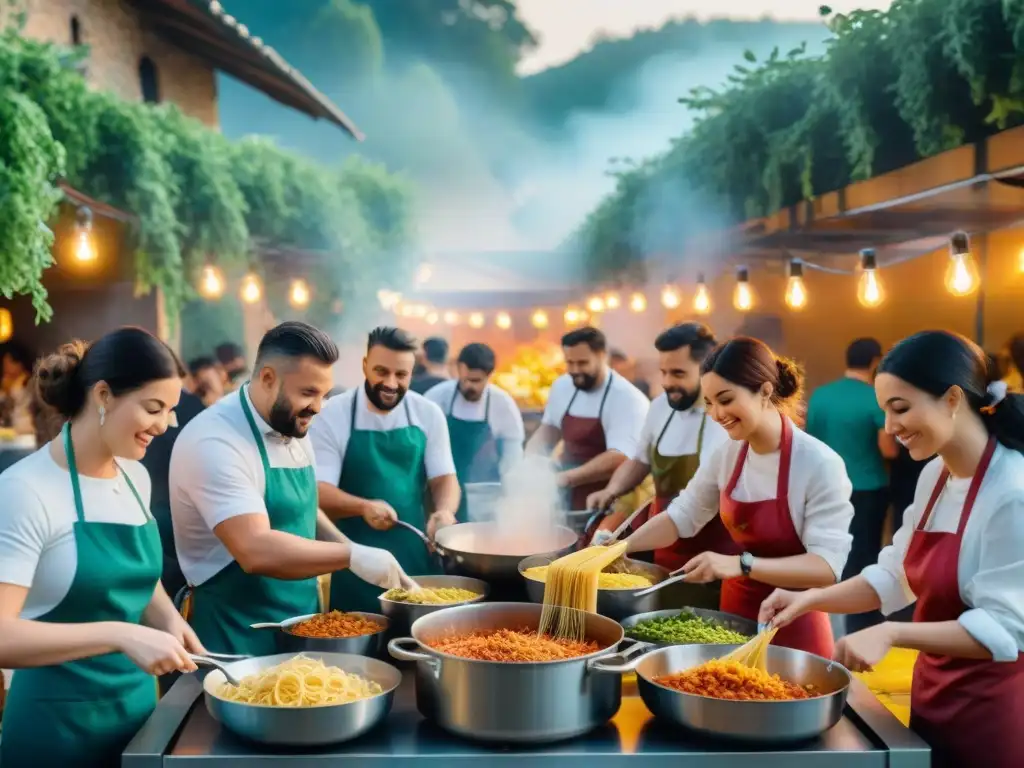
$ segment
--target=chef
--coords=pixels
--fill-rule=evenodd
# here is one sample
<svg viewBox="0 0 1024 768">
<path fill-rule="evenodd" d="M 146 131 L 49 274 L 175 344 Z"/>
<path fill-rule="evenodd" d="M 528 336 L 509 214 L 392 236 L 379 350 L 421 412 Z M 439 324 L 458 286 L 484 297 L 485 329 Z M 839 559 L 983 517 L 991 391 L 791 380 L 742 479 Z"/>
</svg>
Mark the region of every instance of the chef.
<svg viewBox="0 0 1024 768">
<path fill-rule="evenodd" d="M 568 372 L 552 385 L 540 426 L 527 444 L 527 453 L 550 454 L 561 439 L 563 445 L 558 483 L 565 491 L 570 511 L 586 511 L 588 495 L 603 489 L 617 468 L 636 452 L 642 427 L 649 407 L 649 401 L 636 387 L 608 366 L 606 336 L 597 328 L 585 327 L 565 333 L 561 342 Z"/>
<path fill-rule="evenodd" d="M 432 539 L 440 527 L 455 523 L 460 495 L 445 416 L 437 405 L 409 389 L 417 342 L 403 330 L 391 327 L 378 327 L 369 334 L 366 356 L 363 361 L 364 384 L 330 399 L 312 432 L 316 455 L 320 506 L 344 534 L 356 543 L 388 549 L 411 577 L 436 573 L 436 564 L 420 536 L 395 522 L 411 525 Z M 335 573 L 331 582 L 331 607 L 338 610 L 379 612 L 379 590 L 345 573 Z"/>
<path fill-rule="evenodd" d="M 887 616 L 916 602 L 913 622 L 887 622 L 850 634 L 838 642 L 834 657 L 854 672 L 872 669 L 894 646 L 920 651 L 914 668 L 911 701 L 911 727 L 931 744 L 933 765 L 942 768 L 977 765 L 989 768 L 1019 768 L 1024 762 L 1024 558 L 1024 395 L 1007 395 L 1004 383 L 986 387 L 985 355 L 974 343 L 949 332 L 932 331 L 916 334 L 897 344 L 881 362 L 875 384 L 876 397 L 886 413 L 886 429 L 919 461 L 938 455 L 923 469 L 914 498 L 891 545 L 858 576 L 826 589 L 798 593 L 779 589 L 762 606 L 761 619 L 785 627 L 810 611 L 854 613 L 880 609 Z"/>
<path fill-rule="evenodd" d="M 853 541 L 848 531 L 852 517 L 851 486 L 840 456 L 795 426 L 789 416 L 802 388 L 802 375 L 792 362 L 777 357 L 767 345 L 756 339 L 738 337 L 715 348 L 702 364 L 701 390 L 710 416 L 725 429 L 731 439 L 700 465 L 691 481 L 670 505 L 666 515 L 655 516 L 626 541 L 630 552 L 670 547 L 679 538 L 691 538 L 719 513 L 741 555 L 703 552 L 684 565 L 688 583 L 701 583 L 723 579 L 720 610 L 756 620 L 762 601 L 777 587 L 807 589 L 832 585 L 840 577 Z M 813 611 L 783 629 L 776 636 L 774 643 L 830 657 L 834 646 L 828 615 Z"/>
<path fill-rule="evenodd" d="M 469 521 L 465 488 L 466 483 L 499 483 L 506 470 L 522 458 L 525 432 L 522 414 L 510 394 L 490 382 L 497 362 L 493 350 L 484 343 L 471 343 L 461 350 L 457 359 L 458 378 L 441 383 L 428 390 L 425 397 L 439 406 L 446 415 L 454 462 L 462 493 L 457 519 L 459 523 Z"/>
<path fill-rule="evenodd" d="M 718 423 L 709 418 L 704 406 L 700 385 L 700 365 L 717 344 L 709 327 L 699 323 L 686 323 L 667 329 L 655 339 L 664 392 L 653 401 L 644 424 L 636 454 L 617 469 L 606 488 L 591 495 L 588 500 L 588 509 L 604 510 L 639 484 L 649 473 L 653 475 L 656 491 L 651 516 L 664 512 L 673 500 L 690 482 L 702 461 L 707 461 L 717 448 L 728 442 L 728 435 Z M 655 563 L 671 571 L 682 567 L 693 557 L 705 551 L 739 554 L 720 517 L 716 514 L 693 538 L 680 539 L 671 547 L 655 550 Z M 592 543 L 599 544 L 608 538 L 632 510 L 624 510 L 603 519 Z M 718 608 L 718 595 L 716 589 L 707 595 L 714 603 L 703 607 Z M 637 528 L 648 519 L 642 514 L 633 528 Z"/>
<path fill-rule="evenodd" d="M 267 332 L 258 347 L 253 379 L 194 418 L 182 431 L 173 448 L 170 469 L 171 514 L 180 567 L 191 589 L 184 609 L 198 635 L 212 652 L 263 655 L 276 652 L 274 634 L 251 629 L 253 623 L 278 621 L 319 611 L 317 576 L 347 568 L 359 577 L 384 588 L 409 583 L 391 554 L 347 541 L 318 509 L 314 458 L 307 432 L 332 384 L 332 365 L 338 360 L 338 348 L 325 333 L 303 322 L 286 322 Z"/>
</svg>

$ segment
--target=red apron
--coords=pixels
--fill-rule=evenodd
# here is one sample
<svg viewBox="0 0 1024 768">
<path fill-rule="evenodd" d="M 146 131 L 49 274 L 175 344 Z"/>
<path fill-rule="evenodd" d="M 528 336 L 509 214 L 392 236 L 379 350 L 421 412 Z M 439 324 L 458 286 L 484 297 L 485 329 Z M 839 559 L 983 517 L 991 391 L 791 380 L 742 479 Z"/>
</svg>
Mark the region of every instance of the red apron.
<svg viewBox="0 0 1024 768">
<path fill-rule="evenodd" d="M 605 434 L 601 420 L 613 377 L 610 371 L 606 374 L 608 379 L 599 407 L 598 415 L 594 418 L 573 416 L 569 413 L 580 389 L 576 389 L 562 418 L 560 427 L 563 444 L 562 465 L 566 468 L 576 468 L 607 451 Z M 594 483 L 572 487 L 570 494 L 570 511 L 579 511 L 586 510 L 587 497 L 592 493 L 603 489 L 607 481 L 603 480 Z"/>
<path fill-rule="evenodd" d="M 779 470 L 776 498 L 753 502 L 741 502 L 733 499 L 732 494 L 739 480 L 750 445 L 743 443 L 730 480 L 720 495 L 720 516 L 736 545 L 756 557 L 778 558 L 807 554 L 793 523 L 788 501 L 788 495 L 792 448 L 792 424 L 782 415 L 782 427 Z M 773 642 L 777 645 L 803 650 L 827 658 L 832 658 L 834 645 L 829 616 L 822 612 L 809 612 L 778 631 Z M 723 581 L 720 606 L 722 611 L 756 620 L 762 603 L 776 587 L 742 576 Z"/>
<path fill-rule="evenodd" d="M 963 768 L 976 765 L 988 768 L 1021 768 L 1024 764 L 1024 655 L 1012 662 L 956 658 L 920 653 L 914 668 L 911 703 L 911 727 L 932 746 L 932 766 L 939 768 Z M 972 480 L 956 533 L 925 531 L 932 511 L 948 480 L 948 470 L 943 470 L 911 540 L 903 562 L 908 584 L 917 597 L 913 621 L 922 622 L 956 621 L 966 609 L 959 592 L 958 564 L 963 534 L 997 442 L 992 438 Z"/>
</svg>

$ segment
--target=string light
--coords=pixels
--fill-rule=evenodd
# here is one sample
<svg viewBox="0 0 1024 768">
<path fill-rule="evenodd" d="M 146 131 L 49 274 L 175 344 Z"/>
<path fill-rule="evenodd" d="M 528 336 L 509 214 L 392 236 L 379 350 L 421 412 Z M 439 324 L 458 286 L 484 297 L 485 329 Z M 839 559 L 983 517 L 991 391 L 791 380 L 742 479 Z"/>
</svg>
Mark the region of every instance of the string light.
<svg viewBox="0 0 1024 768">
<path fill-rule="evenodd" d="M 587 300 L 587 307 L 588 311 L 595 314 L 603 312 L 605 309 L 605 303 L 603 297 L 594 295 Z"/>
<path fill-rule="evenodd" d="M 878 269 L 875 249 L 862 249 L 860 253 L 861 265 L 861 274 L 858 281 L 857 292 L 857 297 L 860 304 L 867 308 L 874 308 L 882 304 L 885 299 L 884 289 L 877 273 Z"/>
<path fill-rule="evenodd" d="M 429 282 L 433 275 L 433 268 L 431 264 L 427 263 L 423 263 L 418 267 L 415 279 L 417 284 L 421 284 Z"/>
<path fill-rule="evenodd" d="M 511 326 L 512 322 L 509 314 L 505 312 L 500 312 L 496 315 L 495 322 L 497 327 L 503 330 L 508 330 Z"/>
<path fill-rule="evenodd" d="M 0 308 L 0 343 L 5 343 L 12 338 L 14 329 L 13 322 L 13 318 L 11 312 L 6 308 Z"/>
<path fill-rule="evenodd" d="M 382 309 L 387 310 L 396 309 L 401 301 L 401 294 L 397 292 L 386 289 L 380 289 L 377 293 L 378 300 Z"/>
<path fill-rule="evenodd" d="M 75 245 L 74 254 L 76 261 L 83 264 L 95 261 L 97 257 L 97 252 L 92 238 L 93 222 L 93 215 L 90 208 L 84 206 L 77 209 L 76 214 L 75 237 Z"/>
<path fill-rule="evenodd" d="M 570 307 L 565 310 L 564 316 L 564 320 L 567 325 L 574 325 L 580 322 L 581 318 L 581 313 L 574 307 Z"/>
<path fill-rule="evenodd" d="M 469 315 L 468 323 L 471 328 L 478 329 L 482 328 L 485 322 L 484 315 L 478 312 L 476 312 Z"/>
<path fill-rule="evenodd" d="M 680 306 L 681 300 L 678 291 L 672 285 L 667 285 L 662 289 L 661 296 L 661 301 L 663 306 L 667 309 L 674 309 Z"/>
<path fill-rule="evenodd" d="M 808 297 L 806 287 L 803 281 L 803 262 L 797 259 L 794 259 L 789 262 L 789 275 L 785 292 L 784 297 L 785 302 L 789 308 L 797 311 L 801 310 L 807 305 Z"/>
<path fill-rule="evenodd" d="M 256 303 L 261 298 L 262 294 L 261 284 L 257 275 L 250 273 L 243 278 L 240 289 L 240 297 L 242 301 L 248 304 Z"/>
<path fill-rule="evenodd" d="M 706 315 L 710 313 L 712 305 L 709 291 L 703 274 L 699 274 L 693 304 L 693 311 L 699 315 Z"/>
<path fill-rule="evenodd" d="M 432 326 L 437 324 L 440 318 L 436 311 L 429 311 L 426 316 L 425 319 L 428 324 Z"/>
<path fill-rule="evenodd" d="M 458 324 L 460 320 L 460 317 L 458 313 L 453 311 L 445 311 L 443 318 L 445 323 L 450 326 L 453 326 Z"/>
<path fill-rule="evenodd" d="M 945 286 L 952 295 L 959 297 L 970 295 L 977 290 L 980 282 L 980 277 L 977 266 L 970 251 L 968 235 L 963 231 L 954 233 L 950 241 L 950 259 L 945 276 Z"/>
<path fill-rule="evenodd" d="M 612 291 L 607 293 L 604 298 L 605 307 L 609 310 L 616 310 L 620 308 L 621 304 L 620 295 L 616 292 Z"/>
<path fill-rule="evenodd" d="M 636 313 L 643 313 L 647 308 L 647 300 L 645 294 L 638 292 L 636 292 L 631 295 L 629 304 L 630 310 Z"/>
<path fill-rule="evenodd" d="M 301 279 L 296 279 L 292 281 L 289 296 L 290 303 L 297 308 L 305 307 L 309 304 L 310 298 L 310 293 L 309 288 L 305 281 Z"/>
<path fill-rule="evenodd" d="M 219 299 L 223 294 L 225 286 L 223 276 L 219 269 L 211 265 L 207 265 L 202 269 L 199 291 L 204 298 L 211 299 Z"/>
<path fill-rule="evenodd" d="M 541 330 L 546 329 L 549 324 L 548 314 L 543 310 L 538 309 L 531 315 L 531 322 L 534 328 Z"/>
<path fill-rule="evenodd" d="M 749 273 L 746 267 L 741 267 L 737 269 L 736 277 L 737 281 L 733 295 L 733 304 L 735 309 L 744 312 L 750 311 L 752 309 L 754 302 L 753 292 L 749 282 Z"/>
</svg>

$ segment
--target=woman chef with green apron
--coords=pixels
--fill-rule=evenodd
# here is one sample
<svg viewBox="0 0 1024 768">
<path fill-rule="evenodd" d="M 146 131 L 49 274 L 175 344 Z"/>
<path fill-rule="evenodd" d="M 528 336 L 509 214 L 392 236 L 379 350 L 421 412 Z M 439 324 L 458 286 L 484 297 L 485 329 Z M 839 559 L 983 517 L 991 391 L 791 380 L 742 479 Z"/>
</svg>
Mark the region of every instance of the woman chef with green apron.
<svg viewBox="0 0 1024 768">
<path fill-rule="evenodd" d="M 426 398 L 441 407 L 446 416 L 453 458 L 462 494 L 457 519 L 459 523 L 470 521 L 465 485 L 480 483 L 500 483 L 504 472 L 522 458 L 525 433 L 522 415 L 512 396 L 489 381 L 497 362 L 490 346 L 480 343 L 471 343 L 462 349 L 457 360 L 459 378 L 438 384 L 425 393 Z"/>
<path fill-rule="evenodd" d="M 393 557 L 385 551 L 355 545 L 342 538 L 332 524 L 318 512 L 314 460 L 307 432 L 332 384 L 332 367 L 339 357 L 337 347 L 325 333 L 305 323 L 286 322 L 266 333 L 258 349 L 253 380 L 200 414 L 183 431 L 173 449 L 170 471 L 172 519 L 179 561 L 191 591 L 182 608 L 204 644 L 214 652 L 268 656 L 276 651 L 274 634 L 252 629 L 250 624 L 279 621 L 320 611 L 316 576 L 345 568 L 383 588 L 402 586 L 404 575 Z"/>
<path fill-rule="evenodd" d="M 0 519 L 0 666 L 15 669 L 0 736 L 0 764 L 5 768 L 39 765 L 84 768 L 116 766 L 125 747 L 153 711 L 157 697 L 155 675 L 196 669 L 188 654 L 206 652 L 159 584 L 162 564 L 160 534 L 149 510 L 150 480 L 140 462 L 150 441 L 171 426 L 182 385 L 180 365 L 168 347 L 143 329 L 125 328 L 109 333 L 87 349 L 80 341 L 68 344 L 40 362 L 36 370 L 39 396 L 67 419 L 60 436 L 0 475 L 0 496 L 5 504 Z"/>
<path fill-rule="evenodd" d="M 330 399 L 312 431 L 317 464 L 321 507 L 350 541 L 391 551 L 409 577 L 438 573 L 438 565 L 419 536 L 394 522 L 402 521 L 433 537 L 440 526 L 454 524 L 460 496 L 444 414 L 439 407 L 408 389 L 415 358 L 416 342 L 401 329 L 382 327 L 370 332 L 366 357 L 363 362 L 365 384 Z M 350 611 L 379 611 L 381 590 L 340 571 L 331 580 L 331 609 Z M 428 515 L 428 502 L 434 511 Z"/>
</svg>

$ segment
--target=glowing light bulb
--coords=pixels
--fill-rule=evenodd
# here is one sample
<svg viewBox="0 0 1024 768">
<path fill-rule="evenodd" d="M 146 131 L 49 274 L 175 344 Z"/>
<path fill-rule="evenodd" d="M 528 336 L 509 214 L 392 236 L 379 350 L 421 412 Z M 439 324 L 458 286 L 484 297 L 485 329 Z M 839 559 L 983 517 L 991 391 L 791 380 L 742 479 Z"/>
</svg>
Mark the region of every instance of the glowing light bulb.
<svg viewBox="0 0 1024 768">
<path fill-rule="evenodd" d="M 605 311 L 605 304 L 604 299 L 600 296 L 593 296 L 588 299 L 587 306 L 588 311 L 592 313 L 599 313 Z"/>
<path fill-rule="evenodd" d="M 453 326 L 458 324 L 460 320 L 459 314 L 453 311 L 446 311 L 443 316 L 444 322 L 448 325 Z"/>
<path fill-rule="evenodd" d="M 629 305 L 632 312 L 639 313 L 644 312 L 647 307 L 647 299 L 643 293 L 636 292 L 631 295 Z"/>
<path fill-rule="evenodd" d="M 539 329 L 544 329 L 548 327 L 549 323 L 548 315 L 545 311 L 537 309 L 531 316 L 531 322 L 534 328 Z"/>
<path fill-rule="evenodd" d="M 310 300 L 310 293 L 309 288 L 305 281 L 301 279 L 292 280 L 289 296 L 290 303 L 295 307 L 304 307 L 308 305 Z"/>
<path fill-rule="evenodd" d="M 698 281 L 693 303 L 694 312 L 700 315 L 706 315 L 710 313 L 711 309 L 711 297 L 703 275 L 698 275 Z"/>
<path fill-rule="evenodd" d="M 860 253 L 862 271 L 858 281 L 857 296 L 859 303 L 866 308 L 874 308 L 882 304 L 885 299 L 884 289 L 877 273 L 878 269 L 876 255 L 874 249 L 864 249 Z"/>
<path fill-rule="evenodd" d="M 418 266 L 415 280 L 419 284 L 429 282 L 433 274 L 432 264 L 424 263 Z"/>
<path fill-rule="evenodd" d="M 96 250 L 90 232 L 83 230 L 77 233 L 75 249 L 75 257 L 78 262 L 87 263 L 94 261 L 97 257 Z"/>
<path fill-rule="evenodd" d="M 950 261 L 945 274 L 945 284 L 948 291 L 955 296 L 966 296 L 976 291 L 980 283 L 980 277 L 977 266 L 970 252 L 969 240 L 967 234 L 963 232 L 957 232 L 951 237 L 950 246 Z"/>
<path fill-rule="evenodd" d="M 749 274 L 747 269 L 742 267 L 737 270 L 737 282 L 733 294 L 733 304 L 735 309 L 744 312 L 750 311 L 754 303 L 753 291 L 749 283 Z"/>
<path fill-rule="evenodd" d="M 209 299 L 216 299 L 221 297 L 224 291 L 224 279 L 222 274 L 219 269 L 210 265 L 203 267 L 199 289 L 202 296 Z"/>
<path fill-rule="evenodd" d="M 803 279 L 803 263 L 795 259 L 790 261 L 789 270 L 789 276 L 784 296 L 785 302 L 789 308 L 797 311 L 801 310 L 806 306 L 808 299 L 808 294 Z"/>
<path fill-rule="evenodd" d="M 512 322 L 509 314 L 505 312 L 500 312 L 496 315 L 495 322 L 497 327 L 503 330 L 508 330 L 511 326 Z"/>
<path fill-rule="evenodd" d="M 608 310 L 615 310 L 620 308 L 621 304 L 620 295 L 616 292 L 610 292 L 605 295 L 604 300 L 605 305 Z"/>
<path fill-rule="evenodd" d="M 479 329 L 483 327 L 485 321 L 483 313 L 471 313 L 468 319 L 468 323 L 470 327 L 475 329 Z"/>
<path fill-rule="evenodd" d="M 250 304 L 257 302 L 261 298 L 262 292 L 259 278 L 254 274 L 250 273 L 243 278 L 240 290 L 240 296 L 243 302 Z"/>
<path fill-rule="evenodd" d="M 674 287 L 667 285 L 662 289 L 661 296 L 661 301 L 663 306 L 667 309 L 674 309 L 680 306 L 681 300 L 678 292 Z"/>
<path fill-rule="evenodd" d="M 6 308 L 0 308 L 0 343 L 4 343 L 10 340 L 13 335 L 13 318 L 11 312 Z"/>
<path fill-rule="evenodd" d="M 380 289 L 377 293 L 378 300 L 382 309 L 387 310 L 397 309 L 401 299 L 401 294 L 387 289 Z"/>
<path fill-rule="evenodd" d="M 564 320 L 567 325 L 574 325 L 580 322 L 581 318 L 581 314 L 577 308 L 570 307 L 565 310 L 564 316 Z"/>
<path fill-rule="evenodd" d="M 439 321 L 439 314 L 435 311 L 431 311 L 427 313 L 425 318 L 426 322 L 430 325 L 436 325 Z"/>
<path fill-rule="evenodd" d="M 1022 247 L 1018 255 L 1018 263 L 1017 268 L 1020 273 L 1024 274 L 1024 247 Z"/>
</svg>

